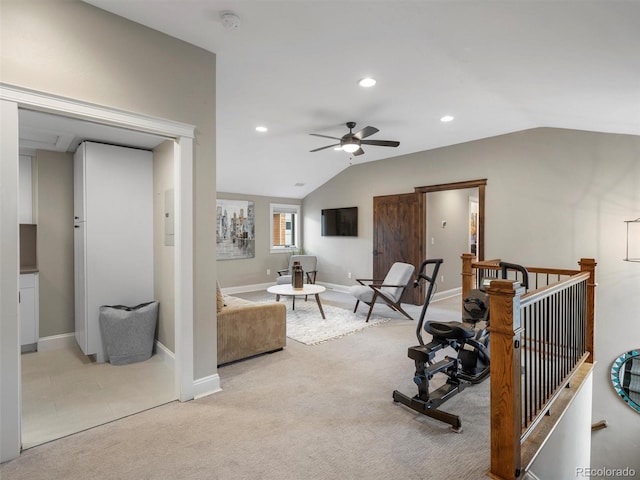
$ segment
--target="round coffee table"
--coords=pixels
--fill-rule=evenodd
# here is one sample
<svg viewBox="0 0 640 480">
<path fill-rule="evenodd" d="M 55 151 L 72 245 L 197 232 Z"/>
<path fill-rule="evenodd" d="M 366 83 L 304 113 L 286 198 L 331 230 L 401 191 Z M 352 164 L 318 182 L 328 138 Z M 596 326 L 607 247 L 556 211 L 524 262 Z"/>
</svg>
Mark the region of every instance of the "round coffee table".
<svg viewBox="0 0 640 480">
<path fill-rule="evenodd" d="M 294 289 L 291 284 L 273 285 L 267 289 L 268 292 L 276 295 L 276 301 L 279 301 L 280 296 L 291 296 L 292 298 L 293 309 L 295 310 L 295 296 L 301 296 L 314 295 L 322 317 L 324 320 L 325 317 L 322 306 L 320 301 L 319 294 L 327 290 L 324 286 L 312 284 L 304 284 L 302 289 Z"/>
</svg>

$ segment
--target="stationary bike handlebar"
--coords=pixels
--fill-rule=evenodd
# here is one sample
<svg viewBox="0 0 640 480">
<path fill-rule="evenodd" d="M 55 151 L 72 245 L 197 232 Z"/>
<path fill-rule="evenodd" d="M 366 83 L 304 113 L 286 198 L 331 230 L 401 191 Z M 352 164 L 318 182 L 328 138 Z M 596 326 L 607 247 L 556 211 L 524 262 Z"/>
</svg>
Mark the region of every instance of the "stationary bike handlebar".
<svg viewBox="0 0 640 480">
<path fill-rule="evenodd" d="M 443 262 L 443 259 L 428 259 L 423 262 L 418 270 L 414 284 L 414 288 L 419 286 L 421 280 L 425 280 L 431 283 L 434 283 L 434 276 L 436 278 L 439 267 Z M 427 276 L 425 273 L 426 266 L 430 264 L 434 264 L 435 266 L 431 276 Z"/>
<path fill-rule="evenodd" d="M 443 262 L 443 259 L 428 259 L 423 262 L 418 270 L 414 284 L 414 288 L 418 287 L 421 281 L 426 281 L 429 285 L 426 295 L 425 300 L 418 323 L 416 329 L 416 335 L 420 345 L 424 345 L 424 342 L 422 338 L 422 331 L 425 315 L 432 297 L 435 284 L 440 266 Z M 427 265 L 433 265 L 433 270 L 431 271 L 431 275 L 427 275 L 426 271 Z"/>
<path fill-rule="evenodd" d="M 501 268 L 502 276 L 503 280 L 507 278 L 507 270 L 513 270 L 518 271 L 522 276 L 522 280 L 521 284 L 524 288 L 528 290 L 529 285 L 529 281 L 528 272 L 526 268 L 521 265 L 505 262 L 500 262 L 499 265 Z"/>
</svg>

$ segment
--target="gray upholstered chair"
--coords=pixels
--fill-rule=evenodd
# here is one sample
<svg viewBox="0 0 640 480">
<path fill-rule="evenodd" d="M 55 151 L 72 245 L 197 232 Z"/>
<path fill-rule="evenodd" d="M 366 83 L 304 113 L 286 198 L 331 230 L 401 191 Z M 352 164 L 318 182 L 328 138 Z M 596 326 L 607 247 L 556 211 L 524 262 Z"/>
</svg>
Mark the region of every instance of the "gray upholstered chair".
<svg viewBox="0 0 640 480">
<path fill-rule="evenodd" d="M 294 261 L 299 261 L 302 267 L 305 277 L 306 283 L 315 284 L 317 271 L 317 257 L 310 255 L 291 255 L 289 262 L 289 267 L 286 269 L 278 271 L 277 285 L 291 283 L 291 273 Z"/>
<path fill-rule="evenodd" d="M 376 303 L 385 303 L 392 309 L 401 313 L 413 321 L 411 316 L 402 309 L 400 302 L 403 293 L 410 282 L 415 269 L 413 265 L 396 261 L 391 267 L 384 280 L 366 279 L 355 279 L 361 284 L 350 287 L 349 293 L 357 299 L 353 313 L 355 313 L 361 301 L 369 305 L 369 309 L 366 321 L 368 322 L 372 312 L 373 308 Z"/>
</svg>

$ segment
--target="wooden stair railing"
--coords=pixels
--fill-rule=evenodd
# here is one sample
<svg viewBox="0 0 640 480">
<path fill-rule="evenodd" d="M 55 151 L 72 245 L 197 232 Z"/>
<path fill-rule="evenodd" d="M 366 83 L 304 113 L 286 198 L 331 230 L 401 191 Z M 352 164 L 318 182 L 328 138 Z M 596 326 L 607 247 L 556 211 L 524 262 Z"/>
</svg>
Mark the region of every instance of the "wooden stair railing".
<svg viewBox="0 0 640 480">
<path fill-rule="evenodd" d="M 491 361 L 491 465 L 488 474 L 492 478 L 504 480 L 518 478 L 531 463 L 547 439 L 584 380 L 591 372 L 594 360 L 595 278 L 596 262 L 592 259 L 580 259 L 580 270 L 528 268 L 529 274 L 538 275 L 547 275 L 544 287 L 526 293 L 519 281 L 511 279 L 494 279 L 487 289 L 490 305 Z M 522 401 L 521 356 L 525 332 L 522 313 L 524 305 L 530 305 L 578 282 L 586 283 L 586 293 L 579 301 L 584 303 L 584 322 L 584 353 L 570 370 L 569 374 L 554 386 L 554 390 L 544 405 L 536 420 L 527 425 L 523 423 Z M 464 300 L 474 286 L 475 269 L 498 270 L 499 259 L 486 262 L 473 262 L 473 255 L 463 253 L 462 291 Z M 544 415 L 553 403 L 554 407 L 553 419 Z M 549 276 L 557 276 L 558 281 L 548 285 Z M 563 388 L 571 384 L 572 389 Z"/>
<path fill-rule="evenodd" d="M 522 332 L 520 313 L 520 299 L 525 290 L 519 283 L 512 280 L 493 280 L 487 291 L 490 297 L 491 377 L 491 390 L 490 394 L 491 410 L 491 458 L 490 471 L 494 478 L 510 479 L 519 477 L 521 470 L 521 453 L 520 449 L 521 415 L 520 349 Z"/>
</svg>

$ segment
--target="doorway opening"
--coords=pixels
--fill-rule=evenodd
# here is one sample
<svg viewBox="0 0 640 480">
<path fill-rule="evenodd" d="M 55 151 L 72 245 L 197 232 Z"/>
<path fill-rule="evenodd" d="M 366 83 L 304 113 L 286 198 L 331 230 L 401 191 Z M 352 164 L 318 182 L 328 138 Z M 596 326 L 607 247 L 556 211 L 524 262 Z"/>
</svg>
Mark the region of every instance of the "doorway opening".
<svg viewBox="0 0 640 480">
<path fill-rule="evenodd" d="M 167 288 L 174 284 L 173 247 L 165 247 L 159 234 L 163 230 L 164 218 L 161 202 L 165 189 L 174 187 L 174 141 L 165 137 L 134 132 L 25 109 L 19 109 L 20 183 L 19 194 L 20 250 L 22 259 L 28 246 L 33 249 L 28 266 L 20 265 L 20 282 L 40 287 L 20 290 L 22 413 L 22 450 L 176 400 L 173 331 L 173 289 Z M 86 341 L 80 349 L 76 338 L 88 332 L 73 321 L 79 305 L 86 305 L 89 290 L 94 297 L 103 296 L 103 304 L 127 295 L 139 302 L 154 300 L 161 304 L 154 355 L 144 362 L 116 367 L 90 354 Z M 85 195 L 94 202 L 89 222 L 95 224 L 100 215 L 113 225 L 122 225 L 93 238 L 86 264 L 96 266 L 102 257 L 118 267 L 100 275 L 96 282 L 96 273 L 105 269 L 94 267 L 92 287 L 78 289 L 84 278 L 84 223 L 76 222 L 80 209 L 78 204 Z M 78 191 L 79 158 L 73 158 L 87 140 L 100 159 L 91 163 L 94 181 L 87 190 Z M 28 225 L 34 233 L 34 245 L 25 244 L 22 233 Z M 37 315 L 25 316 L 29 303 L 23 292 L 35 292 L 31 302 Z M 132 204 L 140 205 L 131 218 L 120 215 Z M 30 321 L 36 334 L 25 339 L 24 331 Z M 122 269 L 127 270 L 134 280 L 121 277 Z M 91 327 L 97 336 L 97 323 Z M 112 199 L 111 191 L 119 191 Z"/>
<path fill-rule="evenodd" d="M 446 190 L 426 193 L 426 216 L 425 220 L 426 230 L 425 258 L 438 258 L 443 259 L 438 276 L 435 280 L 439 297 L 451 296 L 461 291 L 460 272 L 460 257 L 462 253 L 476 253 L 478 244 L 477 238 L 478 208 L 478 187 L 473 188 Z"/>
<path fill-rule="evenodd" d="M 2 391 L 11 393 L 3 396 L 3 401 L 0 405 L 0 439 L 2 447 L 2 462 L 18 457 L 21 446 L 21 371 L 18 290 L 18 282 L 8 277 L 16 278 L 19 273 L 18 217 L 12 207 L 18 204 L 19 123 L 18 114 L 19 109 L 34 110 L 122 129 L 165 136 L 173 141 L 175 204 L 175 278 L 172 288 L 175 293 L 175 350 L 173 384 L 173 391 L 178 400 L 185 401 L 193 398 L 196 388 L 193 377 L 193 198 L 193 143 L 195 127 L 186 124 L 143 116 L 26 90 L 17 87 L 1 86 L 0 91 L 0 104 L 3 123 L 1 148 L 3 183 L 3 205 L 0 209 L 2 220 L 2 241 L 0 245 L 0 256 L 8 266 L 14 258 L 16 269 L 3 269 L 3 281 L 0 296 L 2 308 L 0 377 L 2 381 Z M 218 380 L 212 376 L 211 387 Z"/>
<path fill-rule="evenodd" d="M 393 262 L 402 261 L 417 266 L 421 264 L 428 252 L 427 223 L 427 195 L 432 193 L 464 190 L 469 192 L 463 211 L 467 211 L 469 198 L 477 199 L 477 213 L 474 206 L 474 220 L 476 255 L 478 260 L 484 259 L 484 220 L 486 179 L 467 181 L 416 187 L 412 193 L 374 197 L 373 264 L 373 278 L 383 278 Z M 460 219 L 462 226 L 462 238 L 456 258 L 446 263 L 450 273 L 443 270 L 445 277 L 460 283 L 460 255 L 470 248 L 470 236 L 468 239 L 469 212 Z M 420 305 L 424 302 L 424 292 L 422 286 L 414 289 L 406 289 L 402 302 Z M 447 218 L 435 218 L 442 230 L 442 222 Z M 446 231 L 447 224 L 443 226 Z M 437 226 L 432 230 L 437 230 Z"/>
<path fill-rule="evenodd" d="M 419 187 L 415 190 L 425 198 L 423 213 L 425 220 L 424 258 L 440 258 L 444 260 L 437 281 L 440 296 L 444 297 L 456 294 L 461 291 L 461 264 L 460 257 L 462 253 L 473 253 L 479 261 L 484 259 L 484 231 L 486 179 Z"/>
</svg>

